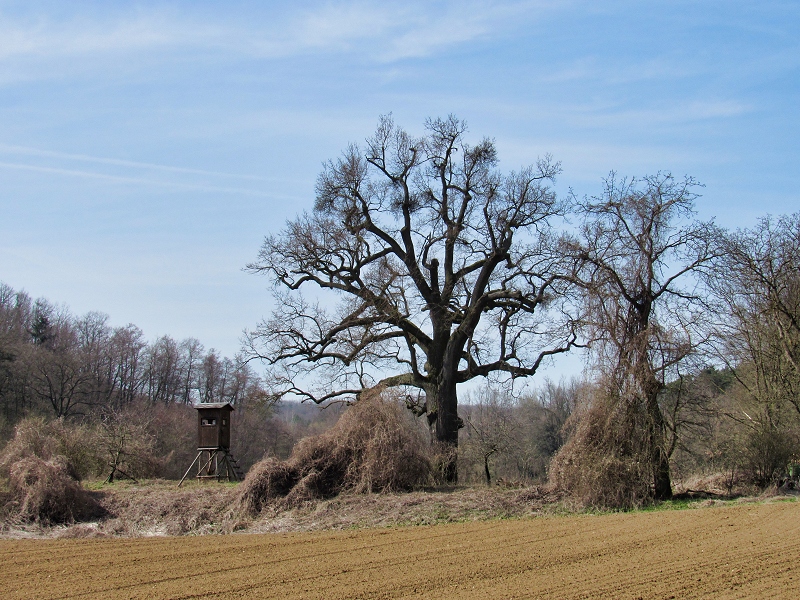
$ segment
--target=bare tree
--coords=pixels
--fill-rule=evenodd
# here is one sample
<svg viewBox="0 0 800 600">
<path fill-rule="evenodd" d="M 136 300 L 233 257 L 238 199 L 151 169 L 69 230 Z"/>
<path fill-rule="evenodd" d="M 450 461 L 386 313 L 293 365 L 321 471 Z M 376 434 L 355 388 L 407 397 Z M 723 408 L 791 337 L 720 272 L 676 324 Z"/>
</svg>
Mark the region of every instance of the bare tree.
<svg viewBox="0 0 800 600">
<path fill-rule="evenodd" d="M 546 478 L 550 460 L 563 444 L 565 434 L 564 425 L 583 392 L 584 384 L 576 379 L 556 383 L 547 379 L 541 384 L 518 398 L 509 387 L 489 384 L 469 394 L 462 409 L 466 425 L 460 432 L 459 465 L 465 475 L 480 478 L 480 474 L 488 485 L 493 479 L 502 478 L 508 481 L 540 481 Z"/>
<path fill-rule="evenodd" d="M 86 359 L 86 353 L 71 315 L 64 307 L 58 308 L 43 300 L 36 300 L 30 334 L 33 343 L 28 345 L 25 352 L 26 368 L 30 378 L 30 385 L 34 395 L 51 408 L 55 417 L 67 417 L 84 413 L 95 401 L 95 379 Z"/>
<path fill-rule="evenodd" d="M 800 416 L 800 213 L 776 219 L 766 217 L 754 229 L 726 235 L 723 241 L 724 248 L 711 279 L 712 287 L 723 307 L 722 312 L 726 317 L 717 323 L 719 356 L 751 396 L 765 406 L 783 404 Z"/>
<path fill-rule="evenodd" d="M 606 180 L 603 195 L 578 204 L 584 220 L 579 236 L 566 243 L 566 253 L 581 263 L 575 282 L 583 289 L 588 318 L 587 330 L 593 346 L 593 356 L 607 388 L 605 398 L 614 405 L 608 412 L 617 422 L 606 434 L 619 436 L 608 444 L 617 452 L 642 453 L 652 476 L 650 484 L 655 499 L 666 499 L 672 496 L 666 425 L 659 403 L 659 396 L 678 365 L 693 353 L 700 341 L 697 337 L 698 312 L 702 307 L 702 299 L 695 289 L 696 281 L 691 275 L 702 269 L 715 256 L 714 241 L 716 230 L 713 224 L 693 221 L 696 182 L 690 178 L 677 180 L 669 174 L 659 174 L 641 179 L 619 179 L 613 174 Z"/>
<path fill-rule="evenodd" d="M 146 343 L 143 332 L 133 324 L 111 329 L 108 315 L 92 311 L 80 317 L 73 316 L 66 307 L 54 305 L 45 299 L 31 300 L 28 295 L 0 282 L 0 430 L 8 429 L 25 416 L 38 414 L 86 420 L 108 420 L 110 415 L 126 413 L 132 404 L 149 413 L 165 415 L 174 404 L 190 404 L 197 400 L 229 401 L 241 408 L 244 404 L 269 405 L 275 399 L 266 392 L 262 380 L 241 357 L 229 358 L 221 357 L 212 349 L 207 355 L 198 340 L 190 338 L 178 343 L 169 336 L 162 336 L 150 344 Z"/>
<path fill-rule="evenodd" d="M 0 403 L 3 418 L 10 422 L 22 417 L 30 405 L 29 385 L 27 385 L 28 373 L 23 360 L 26 343 L 30 340 L 28 331 L 32 310 L 31 298 L 25 292 L 18 292 L 0 281 Z"/>
<path fill-rule="evenodd" d="M 487 485 L 491 484 L 490 462 L 494 457 L 513 451 L 518 444 L 517 436 L 522 424 L 518 416 L 515 398 L 504 390 L 488 386 L 476 392 L 470 399 L 470 405 L 466 415 L 465 444 L 482 462 L 484 477 Z"/>
<path fill-rule="evenodd" d="M 702 369 L 695 367 L 686 371 L 679 369 L 676 378 L 666 384 L 660 396 L 659 402 L 664 419 L 666 434 L 666 455 L 670 460 L 678 450 L 691 455 L 694 451 L 688 446 L 700 439 L 712 436 L 714 423 L 719 414 L 719 406 L 715 401 L 723 391 L 717 380 L 725 378 L 711 367 Z"/>
<path fill-rule="evenodd" d="M 198 387 L 197 383 L 203 360 L 204 348 L 200 341 L 195 338 L 187 338 L 180 343 L 180 357 L 181 401 L 185 404 L 193 404 L 193 391 Z"/>
<path fill-rule="evenodd" d="M 232 365 L 228 359 L 221 359 L 216 350 L 212 348 L 203 359 L 198 384 L 199 393 L 201 402 L 219 402 L 224 401 L 225 393 L 231 373 Z"/>
<path fill-rule="evenodd" d="M 719 313 L 724 316 L 716 324 L 718 356 L 734 376 L 738 387 L 738 407 L 725 413 L 745 432 L 743 453 L 758 483 L 767 484 L 784 472 L 792 454 L 800 451 L 800 315 L 800 213 L 775 219 L 764 217 L 754 228 L 725 235 L 721 241 L 724 249 L 709 280 L 716 299 L 721 305 Z"/>
<path fill-rule="evenodd" d="M 113 370 L 110 374 L 110 378 L 117 390 L 115 404 L 119 406 L 130 404 L 139 396 L 143 385 L 142 376 L 142 370 L 146 345 L 143 332 L 133 324 L 114 329 L 108 350 Z"/>
<path fill-rule="evenodd" d="M 135 481 L 137 477 L 147 476 L 157 472 L 159 462 L 155 453 L 156 439 L 148 429 L 154 413 L 126 406 L 122 409 L 105 409 L 101 416 L 98 441 L 109 470 L 105 483 L 113 483 L 116 478 L 124 477 Z"/>
<path fill-rule="evenodd" d="M 558 275 L 559 258 L 550 234 L 550 220 L 562 210 L 550 186 L 560 169 L 548 156 L 533 166 L 505 175 L 496 170 L 497 158 L 493 141 L 485 139 L 473 147 L 465 142 L 466 124 L 452 116 L 426 122 L 427 135 L 414 139 L 385 116 L 364 148 L 351 144 L 339 160 L 327 163 L 318 179 L 315 210 L 288 223 L 281 235 L 267 237 L 250 271 L 267 275 L 275 282 L 277 307 L 272 315 L 249 334 L 249 355 L 272 365 L 271 375 L 276 395 L 292 394 L 316 402 L 351 398 L 374 384 L 415 387 L 420 394 L 408 403 L 413 410 L 426 415 L 438 441 L 454 449 L 462 422 L 458 415 L 457 384 L 498 372 L 513 378 L 532 375 L 547 356 L 567 351 L 576 343 L 576 336 L 563 317 L 563 281 Z M 457 480 L 455 459 L 444 466 L 446 480 Z"/>
<path fill-rule="evenodd" d="M 149 346 L 146 351 L 146 364 L 144 369 L 145 387 L 147 395 L 154 404 L 160 402 L 167 404 L 175 402 L 180 398 L 181 384 L 178 373 L 179 349 L 177 342 L 169 336 L 165 335 L 156 340 L 156 342 Z"/>
</svg>

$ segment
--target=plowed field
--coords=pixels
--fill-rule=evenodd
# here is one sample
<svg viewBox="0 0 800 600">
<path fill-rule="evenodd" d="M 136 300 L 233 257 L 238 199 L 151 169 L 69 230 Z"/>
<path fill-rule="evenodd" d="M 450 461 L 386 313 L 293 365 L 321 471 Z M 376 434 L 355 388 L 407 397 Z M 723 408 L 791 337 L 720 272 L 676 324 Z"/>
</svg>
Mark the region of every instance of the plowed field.
<svg viewBox="0 0 800 600">
<path fill-rule="evenodd" d="M 0 598 L 280 598 L 588 598 L 686 598 L 691 597 L 744 598 L 797 597 L 800 580 L 800 502 L 778 502 L 671 511 L 529 519 L 327 533 L 240 535 L 170 538 L 83 540 L 29 540 L 0 542 Z"/>
</svg>

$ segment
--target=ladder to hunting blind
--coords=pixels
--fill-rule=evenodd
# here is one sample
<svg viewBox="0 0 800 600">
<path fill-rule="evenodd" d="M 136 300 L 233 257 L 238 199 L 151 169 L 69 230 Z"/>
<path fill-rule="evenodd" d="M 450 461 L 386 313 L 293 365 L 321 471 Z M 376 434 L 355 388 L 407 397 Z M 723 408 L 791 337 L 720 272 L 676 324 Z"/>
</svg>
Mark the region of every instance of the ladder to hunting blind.
<svg viewBox="0 0 800 600">
<path fill-rule="evenodd" d="M 195 465 L 197 465 L 197 471 L 195 478 L 199 480 L 215 479 L 218 481 L 225 479 L 228 481 L 242 481 L 244 478 L 244 473 L 237 461 L 227 448 L 216 447 L 218 448 L 198 448 L 198 452 L 194 460 L 180 481 L 177 487 L 180 487 L 183 482 L 189 475 Z"/>
</svg>

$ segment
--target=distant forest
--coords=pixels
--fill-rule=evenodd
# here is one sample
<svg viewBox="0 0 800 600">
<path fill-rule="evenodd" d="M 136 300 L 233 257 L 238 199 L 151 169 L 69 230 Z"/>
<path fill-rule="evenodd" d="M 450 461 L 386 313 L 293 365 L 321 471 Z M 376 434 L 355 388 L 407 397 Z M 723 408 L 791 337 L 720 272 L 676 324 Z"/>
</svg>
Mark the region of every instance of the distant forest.
<svg viewBox="0 0 800 600">
<path fill-rule="evenodd" d="M 192 337 L 178 342 L 167 334 L 148 344 L 142 331 L 133 324 L 114 328 L 109 326 L 109 316 L 98 311 L 75 317 L 67 308 L 43 299 L 32 300 L 27 294 L 0 282 L 0 411 L 6 422 L 14 422 L 24 415 L 34 413 L 63 417 L 80 416 L 104 406 L 118 407 L 138 399 L 145 399 L 154 404 L 191 404 L 199 402 L 228 402 L 239 404 L 264 400 L 265 391 L 260 380 L 251 368 L 236 357 L 222 357 L 214 349 L 206 350 L 199 340 Z"/>
<path fill-rule="evenodd" d="M 0 448 L 12 437 L 14 427 L 24 419 L 57 420 L 84 427 L 82 444 L 101 444 L 98 455 L 109 454 L 118 441 L 128 438 L 123 452 L 129 455 L 130 470 L 141 476 L 179 477 L 196 453 L 196 412 L 190 407 L 199 402 L 229 402 L 235 405 L 233 450 L 245 469 L 268 453 L 285 458 L 299 439 L 329 427 L 341 411 L 335 407 L 329 410 L 288 402 L 277 409 L 256 372 L 238 357 L 223 357 L 194 338 L 178 341 L 166 335 L 149 343 L 138 326 L 110 327 L 108 315 L 94 311 L 77 317 L 65 307 L 42 298 L 34 300 L 26 293 L 0 282 Z M 86 476 L 104 475 L 105 460 L 100 458 L 100 464 L 87 466 Z M 66 435 L 63 429 L 54 428 L 50 435 Z"/>
</svg>

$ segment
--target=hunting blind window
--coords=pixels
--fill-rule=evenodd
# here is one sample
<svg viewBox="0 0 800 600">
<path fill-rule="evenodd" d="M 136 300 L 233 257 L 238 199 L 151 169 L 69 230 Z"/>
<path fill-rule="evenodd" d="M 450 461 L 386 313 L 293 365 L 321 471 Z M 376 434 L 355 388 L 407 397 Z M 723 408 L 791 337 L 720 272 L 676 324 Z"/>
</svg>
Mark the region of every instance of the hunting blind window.
<svg viewBox="0 0 800 600">
<path fill-rule="evenodd" d="M 216 424 L 216 419 L 214 418 L 211 419 L 207 418 L 203 418 L 201 424 L 204 426 L 215 426 Z M 223 419 L 223 424 L 224 426 L 225 422 Z"/>
</svg>

